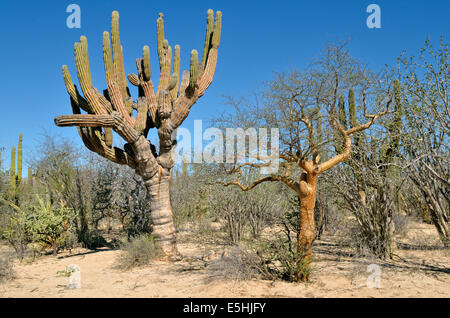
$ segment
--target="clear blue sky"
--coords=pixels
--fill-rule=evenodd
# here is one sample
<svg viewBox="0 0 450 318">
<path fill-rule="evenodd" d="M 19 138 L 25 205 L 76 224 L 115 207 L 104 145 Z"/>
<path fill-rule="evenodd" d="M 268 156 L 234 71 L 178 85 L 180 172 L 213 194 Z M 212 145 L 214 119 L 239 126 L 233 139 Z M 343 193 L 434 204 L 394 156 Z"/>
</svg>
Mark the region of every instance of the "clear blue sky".
<svg viewBox="0 0 450 318">
<path fill-rule="evenodd" d="M 393 64 L 396 58 L 404 49 L 415 55 L 428 35 L 436 45 L 443 34 L 448 42 L 450 0 L 371 0 L 263 1 L 247 0 L 211 1 L 185 0 L 181 1 L 127 0 L 104 1 L 96 0 L 71 0 L 67 1 L 3 1 L 0 13 L 0 35 L 1 47 L 0 70 L 1 113 L 0 118 L 0 146 L 7 149 L 2 155 L 4 161 L 3 168 L 9 168 L 10 148 L 17 143 L 19 132 L 24 133 L 24 161 L 29 160 L 30 151 L 34 149 L 43 130 L 66 137 L 81 145 L 75 128 L 59 128 L 54 126 L 53 119 L 58 115 L 71 113 L 70 105 L 61 74 L 61 65 L 67 64 L 77 85 L 73 54 L 73 44 L 82 34 L 87 36 L 94 84 L 100 91 L 105 88 L 105 80 L 102 55 L 102 32 L 110 29 L 110 18 L 112 10 L 118 10 L 120 14 L 120 31 L 124 52 L 126 73 L 135 72 L 135 58 L 142 55 L 142 45 L 149 45 L 152 59 L 153 81 L 157 82 L 159 66 L 157 62 L 156 41 L 156 21 L 159 12 L 164 12 L 166 35 L 171 45 L 181 44 L 182 69 L 187 69 L 190 49 L 202 51 L 204 38 L 206 10 L 210 8 L 223 11 L 223 27 L 218 65 L 214 81 L 206 93 L 193 108 L 184 126 L 191 129 L 194 119 L 206 120 L 225 108 L 223 95 L 246 95 L 257 89 L 259 83 L 271 78 L 272 72 L 304 67 L 330 41 L 351 39 L 350 53 L 376 69 L 386 64 Z M 76 2 L 81 8 L 81 29 L 70 29 L 66 27 L 66 6 Z M 381 8 L 381 29 L 368 29 L 366 25 L 366 6 L 376 2 Z"/>
</svg>

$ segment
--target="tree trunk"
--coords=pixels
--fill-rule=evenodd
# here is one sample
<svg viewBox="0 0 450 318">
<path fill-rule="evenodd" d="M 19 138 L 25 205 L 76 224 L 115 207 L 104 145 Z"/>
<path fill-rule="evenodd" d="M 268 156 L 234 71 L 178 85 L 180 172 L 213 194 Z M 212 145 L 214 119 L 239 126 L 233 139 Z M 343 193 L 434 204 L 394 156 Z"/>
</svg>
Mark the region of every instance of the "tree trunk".
<svg viewBox="0 0 450 318">
<path fill-rule="evenodd" d="M 297 280 L 307 281 L 311 262 L 312 250 L 312 245 L 315 235 L 315 230 L 314 211 L 316 199 L 316 192 L 317 176 L 308 174 L 303 174 L 300 186 L 300 229 L 297 241 L 297 252 L 300 257 L 300 261 L 305 263 L 297 275 Z"/>
<path fill-rule="evenodd" d="M 172 260 L 179 259 L 180 255 L 177 249 L 176 242 L 176 234 L 171 207 L 170 200 L 169 184 L 170 182 L 170 169 L 160 168 L 158 172 L 151 178 L 143 181 L 145 184 L 150 197 L 150 204 L 153 227 L 153 233 L 158 246 L 161 250 L 163 259 Z"/>
</svg>

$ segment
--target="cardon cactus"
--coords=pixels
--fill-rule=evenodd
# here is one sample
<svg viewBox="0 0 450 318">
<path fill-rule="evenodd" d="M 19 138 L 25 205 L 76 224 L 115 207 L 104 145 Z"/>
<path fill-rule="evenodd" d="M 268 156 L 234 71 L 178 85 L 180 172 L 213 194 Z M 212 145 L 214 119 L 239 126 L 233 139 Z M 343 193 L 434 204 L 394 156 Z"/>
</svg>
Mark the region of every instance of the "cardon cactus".
<svg viewBox="0 0 450 318">
<path fill-rule="evenodd" d="M 13 145 L 11 152 L 10 174 L 10 197 L 13 198 L 15 193 L 16 185 L 16 179 L 15 160 L 16 149 Z"/>
<path fill-rule="evenodd" d="M 22 145 L 23 137 L 22 133 L 20 133 L 19 138 L 18 149 L 17 168 L 16 176 L 17 180 L 17 183 L 20 184 L 22 180 L 22 163 L 23 149 Z"/>
<path fill-rule="evenodd" d="M 122 47 L 119 32 L 119 14 L 116 10 L 112 13 L 111 36 L 106 30 L 103 34 L 103 55 L 107 86 L 102 95 L 93 85 L 90 70 L 87 39 L 83 35 L 74 46 L 75 64 L 80 85 L 83 95 L 79 94 L 72 80 L 67 66 L 63 66 L 63 76 L 66 88 L 69 94 L 73 115 L 60 116 L 55 119 L 56 126 L 76 126 L 83 142 L 88 149 L 116 163 L 129 166 L 142 177 L 149 193 L 150 209 L 153 219 L 153 232 L 164 257 L 171 259 L 178 255 L 175 231 L 170 203 L 169 181 L 174 163 L 172 157 L 174 143 L 173 134 L 188 116 L 191 108 L 204 93 L 213 80 L 217 61 L 222 21 L 222 14 L 218 11 L 215 17 L 212 10 L 208 10 L 206 34 L 203 49 L 203 56 L 200 61 L 196 50 L 192 50 L 189 71 L 180 72 L 180 45 L 175 45 L 173 50 L 165 36 L 163 14 L 157 18 L 157 31 L 156 44 L 160 69 L 159 83 L 156 91 L 151 79 L 150 46 L 144 45 L 142 52 L 143 56 L 136 59 L 137 73 L 125 76 Z M 125 140 L 124 148 L 112 147 L 112 129 Z M 156 128 L 159 141 L 159 150 L 146 138 L 151 128 Z M 138 89 L 138 98 L 136 102 L 132 100 L 126 78 Z M 138 111 L 137 116 L 133 116 L 134 110 Z"/>
</svg>

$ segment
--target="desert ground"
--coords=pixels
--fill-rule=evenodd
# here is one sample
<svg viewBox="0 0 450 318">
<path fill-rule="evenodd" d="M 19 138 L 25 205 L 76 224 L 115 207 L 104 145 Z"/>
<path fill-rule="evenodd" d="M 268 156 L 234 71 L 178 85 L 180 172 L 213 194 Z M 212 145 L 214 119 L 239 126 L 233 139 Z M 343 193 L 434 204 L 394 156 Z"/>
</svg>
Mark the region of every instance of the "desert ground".
<svg viewBox="0 0 450 318">
<path fill-rule="evenodd" d="M 406 237 L 396 239 L 394 260 L 383 261 L 355 255 L 353 250 L 338 243 L 340 239 L 327 233 L 319 240 L 315 242 L 314 251 L 315 255 L 314 270 L 310 283 L 291 283 L 279 281 L 229 279 L 220 275 L 214 267 L 214 262 L 221 257 L 230 247 L 185 231 L 179 234 L 179 250 L 184 256 L 183 260 L 173 263 L 155 261 L 147 266 L 135 268 L 127 271 L 117 269 L 116 263 L 121 251 L 105 248 L 96 250 L 78 249 L 62 253 L 57 256 L 49 255 L 42 256 L 32 262 L 28 261 L 15 261 L 14 268 L 16 279 L 0 284 L 0 297 L 7 297 L 183 297 L 360 297 L 450 297 L 450 251 L 440 247 L 434 226 L 422 223 L 413 223 L 409 225 Z M 77 264 L 81 269 L 81 289 L 67 289 L 67 277 L 57 274 L 71 264 Z M 378 264 L 381 269 L 381 278 L 379 287 L 368 288 L 367 281 L 370 274 L 367 269 L 370 264 Z M 4 254 L 9 249 L 4 245 L 0 248 Z"/>
</svg>

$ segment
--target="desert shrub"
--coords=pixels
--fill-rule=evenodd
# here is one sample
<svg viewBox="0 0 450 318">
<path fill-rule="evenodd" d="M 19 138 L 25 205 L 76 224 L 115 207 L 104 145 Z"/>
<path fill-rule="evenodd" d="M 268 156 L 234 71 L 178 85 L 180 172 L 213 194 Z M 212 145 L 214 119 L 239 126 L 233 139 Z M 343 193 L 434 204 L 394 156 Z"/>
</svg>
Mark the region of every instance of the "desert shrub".
<svg viewBox="0 0 450 318">
<path fill-rule="evenodd" d="M 0 260 L 0 283 L 2 283 L 6 281 L 14 279 L 15 276 L 13 268 L 11 256 L 7 255 L 1 255 Z"/>
<path fill-rule="evenodd" d="M 50 199 L 37 196 L 35 200 L 24 203 L 21 207 L 9 201 L 8 205 L 12 208 L 9 214 L 9 220 L 7 225 L 2 231 L 2 236 L 7 240 L 17 253 L 18 257 L 22 259 L 26 253 L 28 244 L 34 242 L 51 247 L 55 256 L 63 243 L 64 239 L 64 235 L 70 231 L 70 221 L 73 217 L 72 210 L 63 205 L 53 204 Z"/>
<path fill-rule="evenodd" d="M 393 216 L 392 220 L 394 224 L 394 233 L 400 235 L 405 235 L 408 229 L 408 226 L 410 221 L 410 217 L 408 217 L 408 216 L 396 213 L 394 213 Z"/>
<path fill-rule="evenodd" d="M 255 245 L 252 250 L 259 260 L 258 265 L 258 269 L 264 279 L 275 280 L 282 280 L 292 282 L 297 282 L 301 276 L 307 279 L 311 276 L 312 268 L 306 263 L 305 256 L 305 251 L 297 251 L 296 241 L 290 238 L 285 237 L 280 237 L 273 240 L 262 240 Z"/>
<path fill-rule="evenodd" d="M 155 244 L 154 237 L 151 235 L 143 234 L 136 237 L 129 239 L 124 239 L 120 245 L 121 253 L 119 258 L 117 267 L 125 270 L 140 266 L 147 265 L 157 254 L 157 250 Z"/>
<path fill-rule="evenodd" d="M 210 268 L 212 271 L 212 276 L 226 279 L 243 281 L 261 277 L 260 266 L 258 257 L 255 254 L 248 251 L 242 246 L 237 245 L 232 247 L 219 258 L 211 263 Z"/>
<path fill-rule="evenodd" d="M 16 255 L 19 259 L 23 259 L 26 255 L 28 250 L 28 246 L 32 241 L 32 234 L 29 230 L 26 214 L 21 210 L 15 210 L 8 205 L 6 201 L 3 201 L 2 214 L 3 217 L 0 232 L 1 238 L 7 241 L 10 246 L 14 249 Z"/>
</svg>

